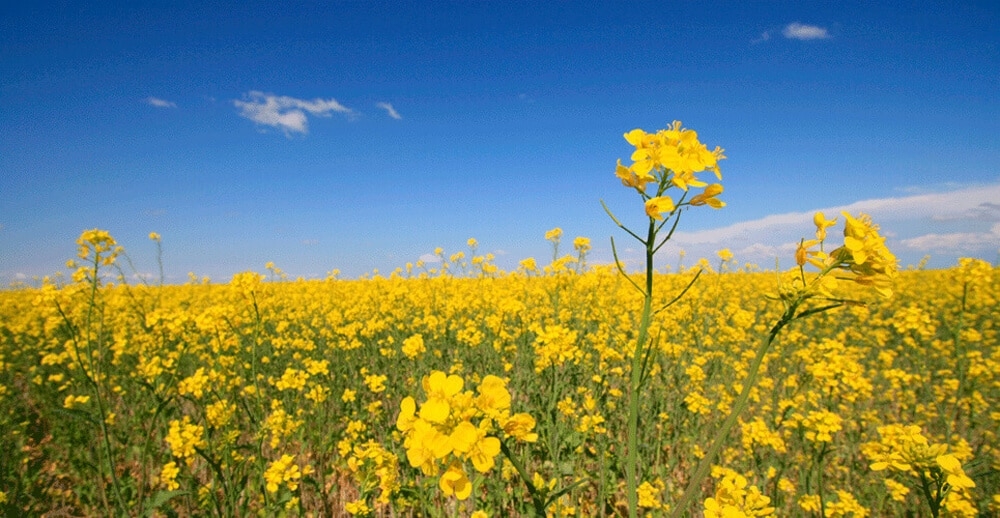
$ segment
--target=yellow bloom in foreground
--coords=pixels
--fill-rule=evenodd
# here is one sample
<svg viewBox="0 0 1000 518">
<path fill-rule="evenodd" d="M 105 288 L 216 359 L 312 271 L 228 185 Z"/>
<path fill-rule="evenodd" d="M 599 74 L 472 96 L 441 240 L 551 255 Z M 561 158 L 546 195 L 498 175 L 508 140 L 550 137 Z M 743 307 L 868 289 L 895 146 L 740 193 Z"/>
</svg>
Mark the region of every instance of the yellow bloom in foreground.
<svg viewBox="0 0 1000 518">
<path fill-rule="evenodd" d="M 536 424 L 535 420 L 530 414 L 524 413 L 519 413 L 510 417 L 502 426 L 506 434 L 520 441 L 527 442 L 536 442 L 538 438 L 538 434 L 532 431 Z"/>
<path fill-rule="evenodd" d="M 663 219 L 663 214 L 673 212 L 675 209 L 675 205 L 672 199 L 668 196 L 658 196 L 650 199 L 645 202 L 645 212 L 648 217 L 658 220 Z"/>
<path fill-rule="evenodd" d="M 434 371 L 422 380 L 422 385 L 429 399 L 421 406 L 420 413 L 421 418 L 434 423 L 443 423 L 450 413 L 451 405 L 451 398 L 460 392 L 464 385 L 463 379 L 456 375 L 447 375 L 441 371 Z"/>
<path fill-rule="evenodd" d="M 962 468 L 960 461 L 953 454 L 947 454 L 936 457 L 936 463 L 947 475 L 947 483 L 954 488 L 961 489 L 969 489 L 975 487 L 975 483 L 967 476 Z"/>
<path fill-rule="evenodd" d="M 439 486 L 442 491 L 446 496 L 450 496 L 454 495 L 458 500 L 465 500 L 471 495 L 472 485 L 459 463 L 454 463 L 449 466 L 447 471 L 441 475 Z"/>
</svg>

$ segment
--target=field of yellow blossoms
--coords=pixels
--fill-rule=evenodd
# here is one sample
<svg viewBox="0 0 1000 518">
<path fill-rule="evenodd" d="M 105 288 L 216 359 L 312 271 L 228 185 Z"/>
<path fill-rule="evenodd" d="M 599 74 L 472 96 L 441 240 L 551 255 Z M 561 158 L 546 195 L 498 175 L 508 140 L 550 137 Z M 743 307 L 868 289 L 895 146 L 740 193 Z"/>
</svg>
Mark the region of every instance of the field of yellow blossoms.
<svg viewBox="0 0 1000 518">
<path fill-rule="evenodd" d="M 84 231 L 71 278 L 0 291 L 0 509 L 5 516 L 622 516 L 1000 516 L 1000 355 L 997 314 L 1000 303 L 1000 270 L 980 260 L 964 259 L 948 270 L 880 270 L 880 244 L 868 219 L 843 214 L 835 222 L 847 225 L 843 238 L 833 239 L 835 220 L 815 217 L 816 240 L 802 241 L 790 271 L 776 272 L 738 264 L 729 252 L 671 272 L 626 274 L 614 265 L 587 265 L 588 238 L 576 238 L 571 254 L 559 255 L 560 230 L 549 231 L 553 260 L 525 259 L 516 271 L 502 272 L 472 239 L 466 252 L 436 252 L 442 261 L 358 279 L 290 280 L 274 265 L 218 283 L 194 278 L 186 285 L 126 283 L 124 250 L 103 230 Z M 653 255 L 659 229 L 684 207 L 717 206 L 721 187 L 699 184 L 680 161 L 666 167 L 649 135 L 626 134 L 637 150 L 630 167 L 619 165 L 618 179 L 642 195 L 650 229 L 632 233 Z M 685 202 L 688 187 L 705 189 Z"/>
</svg>

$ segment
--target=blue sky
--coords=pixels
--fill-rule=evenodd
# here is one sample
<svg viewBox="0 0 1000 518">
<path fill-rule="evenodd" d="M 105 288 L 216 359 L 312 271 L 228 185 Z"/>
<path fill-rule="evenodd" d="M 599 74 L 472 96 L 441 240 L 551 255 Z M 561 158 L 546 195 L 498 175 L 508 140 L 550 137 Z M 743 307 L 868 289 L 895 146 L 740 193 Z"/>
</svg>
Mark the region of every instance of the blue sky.
<svg viewBox="0 0 1000 518">
<path fill-rule="evenodd" d="M 997 261 L 1000 245 L 1000 12 L 991 2 L 923 2 L 918 7 L 886 2 L 292 2 L 18 2 L 0 8 L 0 284 L 53 274 L 75 253 L 74 239 L 86 228 L 106 228 L 126 249 L 141 274 L 157 271 L 155 247 L 145 236 L 161 233 L 166 282 L 184 282 L 189 271 L 221 282 L 271 261 L 292 276 L 319 277 L 336 268 L 349 278 L 378 269 L 385 274 L 442 246 L 447 254 L 465 249 L 471 236 L 507 270 L 529 255 L 544 264 L 552 254 L 543 233 L 561 226 L 567 242 L 580 235 L 593 239 L 592 262 L 610 262 L 610 235 L 626 249 L 626 237 L 603 214 L 601 199 L 627 222 L 642 222 L 642 202 L 613 176 L 615 161 L 632 153 L 622 134 L 636 127 L 653 131 L 679 119 L 708 145 L 725 147 L 723 211 L 703 208 L 685 213 L 675 243 L 663 250 L 660 264 L 674 264 L 682 247 L 690 261 L 728 246 L 742 262 L 790 265 L 793 243 L 812 234 L 811 214 L 870 211 L 904 266 L 931 254 L 930 266 L 947 267 L 962 255 Z"/>
</svg>

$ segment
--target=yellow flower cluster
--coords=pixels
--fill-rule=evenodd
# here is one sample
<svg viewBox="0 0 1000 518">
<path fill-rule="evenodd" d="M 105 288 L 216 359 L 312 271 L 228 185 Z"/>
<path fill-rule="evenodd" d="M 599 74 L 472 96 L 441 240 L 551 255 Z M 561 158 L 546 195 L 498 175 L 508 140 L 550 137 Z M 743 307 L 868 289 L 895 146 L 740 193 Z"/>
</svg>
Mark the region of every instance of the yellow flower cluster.
<svg viewBox="0 0 1000 518">
<path fill-rule="evenodd" d="M 408 358 L 412 359 L 425 352 L 426 348 L 422 335 L 418 333 L 405 339 L 402 345 L 402 353 Z"/>
<path fill-rule="evenodd" d="M 118 255 L 122 252 L 122 248 L 118 246 L 115 240 L 107 231 L 98 229 L 85 230 L 77 240 L 78 250 L 78 257 L 83 260 L 104 266 L 109 266 L 114 263 Z"/>
<path fill-rule="evenodd" d="M 836 220 L 827 220 L 821 211 L 814 216 L 817 240 L 802 240 L 796 251 L 796 262 L 801 267 L 808 263 L 820 269 L 821 273 L 817 287 L 819 293 L 828 294 L 830 277 L 826 277 L 826 273 L 836 270 L 838 279 L 849 280 L 861 285 L 872 287 L 876 292 L 884 297 L 892 296 L 892 284 L 898 268 L 897 259 L 885 245 L 885 238 L 879 234 L 879 227 L 872 222 L 870 216 L 863 214 L 854 217 L 845 212 L 841 212 L 845 219 L 844 244 L 828 254 L 821 249 L 813 250 L 817 246 L 822 247 L 826 237 L 826 229 L 836 224 Z"/>
<path fill-rule="evenodd" d="M 165 439 L 174 457 L 185 459 L 190 463 L 196 452 L 196 448 L 203 448 L 207 445 L 204 439 L 204 426 L 191 423 L 190 416 L 184 416 L 182 420 L 171 420 L 168 433 Z"/>
<path fill-rule="evenodd" d="M 311 474 L 313 471 L 311 466 L 307 465 L 301 469 L 295 462 L 295 456 L 285 454 L 278 459 L 272 462 L 264 472 L 264 477 L 266 485 L 266 490 L 270 493 L 276 493 L 283 484 L 291 491 L 296 491 L 302 476 Z"/>
<path fill-rule="evenodd" d="M 160 483 L 168 490 L 175 490 L 179 488 L 179 484 L 177 483 L 176 478 L 179 473 L 179 469 L 174 461 L 170 461 L 163 466 L 160 473 L 159 478 Z"/>
<path fill-rule="evenodd" d="M 746 518 L 774 516 L 775 509 L 770 505 L 771 499 L 763 494 L 757 486 L 749 484 L 745 476 L 731 470 L 723 469 L 721 479 L 717 483 L 714 496 L 707 498 L 704 502 L 704 518 Z"/>
<path fill-rule="evenodd" d="M 377 502 L 381 504 L 387 504 L 400 487 L 398 476 L 398 460 L 396 456 L 378 443 L 371 440 L 353 447 L 347 461 L 348 467 L 353 474 L 362 494 L 367 494 L 378 490 Z"/>
<path fill-rule="evenodd" d="M 545 326 L 533 326 L 536 336 L 534 343 L 535 355 L 535 372 L 540 373 L 548 367 L 559 367 L 568 362 L 575 363 L 582 359 L 583 352 L 577 345 L 577 332 L 559 325 L 549 325 Z"/>
<path fill-rule="evenodd" d="M 870 466 L 873 471 L 883 471 L 898 472 L 908 475 L 920 483 L 928 494 L 938 495 L 939 500 L 931 504 L 932 508 L 943 502 L 945 508 L 957 516 L 974 516 L 978 513 L 969 501 L 968 491 L 976 486 L 973 480 L 967 476 L 962 467 L 961 458 L 968 458 L 968 452 L 953 451 L 945 444 L 930 443 L 918 426 L 893 424 L 879 427 L 880 441 L 864 444 L 863 452 L 873 461 Z"/>
<path fill-rule="evenodd" d="M 471 496 L 472 486 L 463 467 L 464 460 L 471 461 L 476 472 L 486 473 L 494 467 L 496 457 L 501 453 L 501 439 L 492 434 L 501 433 L 522 441 L 533 442 L 538 436 L 533 432 L 534 420 L 529 414 L 510 414 L 511 396 L 503 379 L 490 375 L 483 378 L 475 394 L 471 391 L 463 391 L 464 381 L 460 376 L 439 371 L 435 371 L 423 378 L 422 387 L 427 398 L 418 408 L 414 398 L 408 396 L 401 401 L 396 426 L 405 436 L 404 445 L 410 465 L 421 469 L 426 476 L 437 476 L 442 465 L 448 466 L 440 477 L 439 486 L 444 494 L 463 500 Z"/>
<path fill-rule="evenodd" d="M 688 204 L 693 206 L 706 205 L 717 209 L 726 205 L 717 196 L 723 192 L 722 184 L 708 184 L 698 179 L 696 174 L 707 170 L 713 172 L 720 181 L 721 173 L 717 163 L 725 157 L 721 148 L 717 147 L 711 152 L 699 141 L 696 131 L 682 128 L 680 121 L 674 121 L 672 125 L 655 133 L 648 133 L 641 129 L 634 129 L 623 136 L 635 149 L 631 156 L 632 164 L 627 167 L 618 160 L 615 173 L 625 187 L 635 188 L 645 198 L 645 212 L 648 217 L 659 220 L 666 214 L 673 213 L 677 207 L 675 200 L 664 192 L 674 186 L 687 193 L 690 187 L 705 187 L 702 192 L 692 197 Z M 655 194 L 647 195 L 647 186 L 650 182 L 657 186 Z"/>
</svg>

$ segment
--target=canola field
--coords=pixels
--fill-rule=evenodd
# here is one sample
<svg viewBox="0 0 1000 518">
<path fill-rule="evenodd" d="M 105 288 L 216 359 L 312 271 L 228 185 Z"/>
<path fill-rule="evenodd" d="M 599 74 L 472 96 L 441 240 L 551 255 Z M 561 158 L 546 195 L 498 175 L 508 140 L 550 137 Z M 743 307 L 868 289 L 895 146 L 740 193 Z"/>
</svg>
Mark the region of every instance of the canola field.
<svg viewBox="0 0 1000 518">
<path fill-rule="evenodd" d="M 84 277 L 78 282 L 0 292 L 0 422 L 4 431 L 0 468 L 5 515 L 312 516 L 493 516 L 532 515 L 536 496 L 550 516 L 595 516 L 627 513 L 623 467 L 630 360 L 643 298 L 622 275 L 608 267 L 579 269 L 569 260 L 504 274 L 490 271 L 488 260 L 471 254 L 426 270 L 358 280 L 287 281 L 273 268 L 269 276 L 246 271 L 225 284 L 195 282 L 180 286 L 131 286 Z M 941 516 L 986 516 L 999 511 L 1000 352 L 996 324 L 1000 271 L 971 260 L 949 270 L 903 271 L 897 275 L 894 297 L 825 312 L 791 323 L 766 355 L 748 407 L 727 439 L 690 514 L 699 516 L 728 494 L 739 496 L 745 516 L 764 511 L 780 516 L 931 516 L 922 479 L 942 475 L 947 484 Z M 638 423 L 639 512 L 655 516 L 667 514 L 733 403 L 758 344 L 781 313 L 781 303 L 761 295 L 776 291 L 775 273 L 739 271 L 727 260 L 701 275 L 681 300 L 655 316 Z M 428 422 L 458 421 L 468 437 L 435 441 L 414 454 L 403 443 L 413 433 L 415 403 Z M 687 285 L 697 269 L 656 276 L 661 306 Z M 958 465 L 934 470 L 934 458 L 948 454 Z"/>
<path fill-rule="evenodd" d="M 997 317 L 1000 300 L 1000 270 L 981 260 L 961 259 L 949 270 L 901 270 L 870 216 L 815 214 L 815 239 L 800 240 L 791 270 L 769 271 L 736 262 L 730 250 L 670 272 L 654 269 L 654 256 L 673 234 L 682 211 L 723 208 L 722 185 L 705 183 L 696 175 L 708 171 L 721 181 L 722 148 L 709 149 L 677 122 L 655 133 L 633 130 L 623 136 L 634 148 L 628 167 L 618 161 L 614 176 L 637 195 L 648 222 L 642 230 L 628 228 L 604 205 L 611 222 L 646 251 L 644 268 L 627 273 L 612 239 L 613 264 L 588 266 L 589 238 L 575 238 L 572 254 L 560 255 L 561 229 L 546 232 L 554 253 L 546 265 L 527 257 L 515 271 L 503 272 L 470 238 L 468 253 L 435 251 L 437 260 L 358 279 L 290 280 L 270 262 L 266 274 L 243 271 L 224 284 L 192 277 L 187 285 L 135 282 L 131 261 L 109 232 L 95 229 L 81 233 L 77 257 L 66 264 L 72 275 L 0 291 L 0 506 L 4 516 L 284 516 L 325 517 L 690 516 L 710 518 L 766 517 L 1000 516 L 1000 352 Z"/>
</svg>

